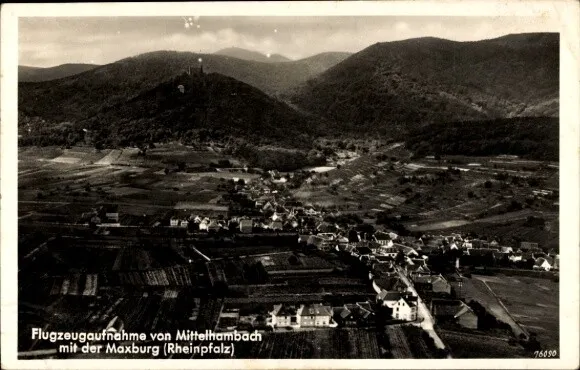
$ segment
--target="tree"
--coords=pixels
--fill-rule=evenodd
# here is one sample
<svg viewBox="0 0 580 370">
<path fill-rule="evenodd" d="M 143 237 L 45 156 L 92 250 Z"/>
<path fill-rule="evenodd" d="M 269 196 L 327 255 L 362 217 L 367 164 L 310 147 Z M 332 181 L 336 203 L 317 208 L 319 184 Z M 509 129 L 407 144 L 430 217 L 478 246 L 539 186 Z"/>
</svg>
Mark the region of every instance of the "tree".
<svg viewBox="0 0 580 370">
<path fill-rule="evenodd" d="M 405 265 L 406 261 L 406 258 L 404 253 L 400 250 L 397 254 L 395 258 L 395 263 L 402 266 Z"/>
<path fill-rule="evenodd" d="M 348 233 L 349 244 L 350 243 L 355 243 L 359 241 L 359 236 L 356 230 L 354 229 L 350 229 Z"/>
</svg>

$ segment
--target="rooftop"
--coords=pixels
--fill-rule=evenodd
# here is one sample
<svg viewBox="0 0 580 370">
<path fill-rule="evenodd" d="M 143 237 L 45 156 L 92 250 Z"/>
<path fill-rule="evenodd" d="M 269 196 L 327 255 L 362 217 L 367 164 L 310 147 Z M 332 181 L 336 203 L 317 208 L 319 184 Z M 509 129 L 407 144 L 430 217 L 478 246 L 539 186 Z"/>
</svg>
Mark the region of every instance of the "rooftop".
<svg viewBox="0 0 580 370">
<path fill-rule="evenodd" d="M 329 306 L 325 306 L 321 304 L 305 304 L 307 305 L 303 305 L 300 311 L 300 315 L 305 316 L 332 316 L 332 308 Z"/>
</svg>

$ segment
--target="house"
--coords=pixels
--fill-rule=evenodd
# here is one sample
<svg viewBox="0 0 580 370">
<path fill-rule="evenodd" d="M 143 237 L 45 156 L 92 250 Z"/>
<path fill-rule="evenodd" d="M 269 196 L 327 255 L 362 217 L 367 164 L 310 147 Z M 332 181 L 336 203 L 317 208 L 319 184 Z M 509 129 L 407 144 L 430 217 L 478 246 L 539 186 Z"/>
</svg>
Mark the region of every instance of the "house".
<svg viewBox="0 0 580 370">
<path fill-rule="evenodd" d="M 402 295 L 399 299 L 392 307 L 392 318 L 396 320 L 411 321 L 415 321 L 417 318 L 417 297 L 410 295 Z"/>
<path fill-rule="evenodd" d="M 336 239 L 337 244 L 341 250 L 344 249 L 349 242 L 348 238 L 344 237 L 340 237 Z"/>
<path fill-rule="evenodd" d="M 537 250 L 538 248 L 538 243 L 530 242 L 521 242 L 520 245 L 520 249 L 527 251 L 528 250 Z"/>
<path fill-rule="evenodd" d="M 298 311 L 299 323 L 300 327 L 329 327 L 336 326 L 336 323 L 332 320 L 333 312 L 331 307 L 323 305 L 321 304 L 309 304 L 301 305 Z"/>
<path fill-rule="evenodd" d="M 509 254 L 508 259 L 512 262 L 522 261 L 523 257 L 523 253 L 521 251 L 517 251 L 514 253 Z"/>
<path fill-rule="evenodd" d="M 426 276 L 414 276 L 413 283 L 416 289 L 427 292 L 438 293 L 442 293 L 451 294 L 451 285 L 447 281 L 442 275 L 430 275 Z"/>
<path fill-rule="evenodd" d="M 336 225 L 328 222 L 321 222 L 321 223 L 317 225 L 316 230 L 320 233 L 336 233 L 339 229 Z"/>
<path fill-rule="evenodd" d="M 221 225 L 215 220 L 211 220 L 207 225 L 207 231 L 210 232 L 217 232 L 221 227 Z M 201 227 L 200 228 L 201 230 Z"/>
<path fill-rule="evenodd" d="M 393 247 L 389 247 L 383 246 L 376 252 L 378 255 L 391 257 L 392 258 L 394 259 L 397 255 L 399 251 L 397 248 Z"/>
<path fill-rule="evenodd" d="M 374 279 L 372 283 L 373 289 L 380 294 L 384 290 L 388 291 L 405 292 L 409 290 L 409 287 L 397 276 L 388 276 L 384 277 L 379 277 Z"/>
<path fill-rule="evenodd" d="M 533 268 L 535 270 L 550 271 L 553 267 L 553 259 L 550 257 L 540 257 L 535 260 L 535 262 Z"/>
<path fill-rule="evenodd" d="M 461 300 L 446 300 L 434 299 L 431 303 L 431 310 L 434 317 L 440 321 L 452 321 L 457 323 L 463 327 L 473 329 L 477 329 L 478 325 L 478 317 L 472 309 Z"/>
<path fill-rule="evenodd" d="M 273 204 L 269 201 L 268 201 L 263 205 L 262 209 L 263 211 L 274 210 L 275 208 Z"/>
<path fill-rule="evenodd" d="M 397 251 L 402 251 L 405 255 L 407 257 L 412 258 L 419 257 L 419 255 L 414 249 L 414 248 L 400 244 L 395 244 L 394 243 L 393 248 L 397 249 Z"/>
<path fill-rule="evenodd" d="M 383 289 L 377 294 L 376 299 L 377 303 L 381 304 L 381 306 L 386 307 L 393 308 L 395 304 L 399 301 L 402 295 L 402 293 L 398 291 L 388 291 Z"/>
<path fill-rule="evenodd" d="M 369 302 L 359 302 L 355 303 L 351 303 L 336 307 L 333 307 L 333 320 L 343 326 L 360 326 L 373 325 L 375 321 L 375 314 Z"/>
<path fill-rule="evenodd" d="M 329 251 L 334 248 L 337 244 L 334 238 L 334 234 L 319 234 L 315 235 L 308 236 L 307 244 L 314 246 L 318 249 L 325 251 Z"/>
<path fill-rule="evenodd" d="M 415 275 L 420 275 L 431 274 L 430 270 L 426 264 L 415 263 L 416 259 L 413 259 L 414 264 L 406 266 L 407 274 L 411 277 Z"/>
<path fill-rule="evenodd" d="M 256 305 L 258 306 L 241 307 L 239 313 L 239 323 L 244 325 L 253 327 L 258 326 L 262 326 L 271 325 L 271 317 L 268 310 L 266 306 L 262 305 Z"/>
<path fill-rule="evenodd" d="M 271 230 L 275 230 L 279 231 L 283 230 L 283 225 L 282 221 L 277 220 L 279 221 L 274 221 L 270 224 L 270 228 Z"/>
<path fill-rule="evenodd" d="M 383 246 L 389 247 L 393 247 L 393 242 L 391 237 L 390 234 L 382 231 L 379 231 L 374 234 L 373 239 L 379 244 Z"/>
<path fill-rule="evenodd" d="M 185 219 L 181 221 L 180 226 L 183 228 L 187 228 L 189 225 L 189 221 L 186 219 Z"/>
<path fill-rule="evenodd" d="M 270 218 L 271 218 L 272 221 L 280 221 L 284 219 L 285 214 L 277 211 L 275 211 Z"/>
<path fill-rule="evenodd" d="M 272 327 L 300 327 L 300 324 L 298 312 L 299 307 L 289 304 L 277 304 L 270 313 L 271 319 L 271 323 Z"/>
<path fill-rule="evenodd" d="M 253 221 L 249 219 L 244 219 L 239 222 L 239 226 L 240 232 L 245 233 L 252 233 L 253 229 Z"/>
<path fill-rule="evenodd" d="M 513 253 L 513 248 L 510 246 L 501 246 L 500 248 L 502 253 Z"/>
</svg>

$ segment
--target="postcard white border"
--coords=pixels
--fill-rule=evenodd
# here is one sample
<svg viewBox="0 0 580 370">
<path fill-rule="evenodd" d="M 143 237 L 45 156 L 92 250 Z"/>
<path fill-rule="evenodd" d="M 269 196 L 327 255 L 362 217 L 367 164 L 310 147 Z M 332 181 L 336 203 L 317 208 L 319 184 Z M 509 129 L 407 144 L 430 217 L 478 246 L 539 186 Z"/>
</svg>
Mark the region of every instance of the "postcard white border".
<svg viewBox="0 0 580 370">
<path fill-rule="evenodd" d="M 579 201 L 579 100 L 579 7 L 577 1 L 454 1 L 333 2 L 301 2 L 155 3 L 19 4 L 3 4 L 1 10 L 1 156 L 0 166 L 1 216 L 0 220 L 1 284 L 1 352 L 2 369 L 82 369 L 117 368 L 121 369 L 228 368 L 247 368 L 258 369 L 281 368 L 311 369 L 326 368 L 426 368 L 435 369 L 458 368 L 465 369 L 486 368 L 573 369 L 579 365 L 578 317 L 579 301 Z M 500 17 L 521 16 L 535 17 L 540 22 L 556 26 L 545 30 L 560 33 L 560 217 L 560 250 L 562 254 L 560 278 L 560 344 L 561 358 L 556 360 L 533 359 L 437 360 L 205 360 L 131 360 L 16 360 L 17 318 L 17 136 L 17 105 L 18 17 L 87 16 L 161 16 L 181 15 L 185 13 L 198 15 L 295 16 L 383 15 L 388 16 L 496 16 Z"/>
</svg>

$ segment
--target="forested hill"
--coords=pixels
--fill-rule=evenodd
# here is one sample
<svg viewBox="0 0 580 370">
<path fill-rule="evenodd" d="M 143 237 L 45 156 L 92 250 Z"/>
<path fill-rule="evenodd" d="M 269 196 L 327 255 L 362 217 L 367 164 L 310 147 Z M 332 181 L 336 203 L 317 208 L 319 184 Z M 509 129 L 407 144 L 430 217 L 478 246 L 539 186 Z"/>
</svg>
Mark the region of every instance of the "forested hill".
<svg viewBox="0 0 580 370">
<path fill-rule="evenodd" d="M 144 90 L 150 88 L 191 68 L 199 69 L 201 59 L 205 71 L 229 76 L 253 86 L 271 95 L 295 86 L 333 66 L 348 55 L 344 53 L 326 53 L 296 61 L 276 63 L 264 63 L 239 59 L 215 54 L 197 54 L 188 52 L 158 51 L 120 60 L 114 63 L 98 67 L 85 72 L 57 80 L 32 83 L 20 83 L 18 94 L 20 108 L 25 114 L 59 122 L 66 121 L 74 121 L 89 117 L 102 109 L 124 101 L 139 94 Z"/>
<path fill-rule="evenodd" d="M 516 155 L 531 159 L 557 161 L 559 157 L 559 118 L 545 117 L 518 117 L 520 118 L 499 119 L 484 121 L 452 122 L 440 122 L 416 127 L 410 130 L 407 141 L 407 147 L 419 156 L 432 155 L 460 155 L 477 156 Z"/>
<path fill-rule="evenodd" d="M 43 67 L 19 66 L 18 69 L 18 82 L 33 82 L 48 81 L 66 77 L 78 74 L 98 67 L 98 65 L 92 64 L 80 64 L 64 64 L 53 67 L 41 68 Z"/>
<path fill-rule="evenodd" d="M 338 122 L 347 131 L 389 134 L 429 122 L 472 120 L 482 120 L 506 117 L 529 116 L 558 116 L 559 101 L 559 34 L 533 34 L 511 35 L 495 39 L 472 42 L 458 42 L 434 38 L 422 38 L 375 44 L 353 55 L 297 89 L 289 99 L 302 109 Z"/>
<path fill-rule="evenodd" d="M 97 113 L 90 117 L 80 119 L 65 128 L 70 131 L 64 133 L 56 129 L 49 132 L 39 129 L 37 124 L 33 132 L 20 140 L 24 144 L 47 140 L 46 135 L 55 135 L 71 141 L 79 140 L 83 129 L 87 129 L 94 133 L 95 140 L 99 146 L 114 147 L 172 140 L 180 140 L 186 143 L 211 139 L 221 141 L 232 139 L 243 138 L 257 145 L 266 144 L 276 144 L 287 147 L 308 148 L 312 146 L 312 137 L 325 128 L 323 124 L 314 124 L 306 117 L 286 105 L 255 88 L 232 78 L 215 73 L 202 74 L 195 70 L 191 76 L 185 73 L 162 82 L 156 86 L 142 91 L 125 101 L 102 107 Z M 35 121 L 27 119 L 33 126 Z M 61 129 L 63 125 L 53 125 Z M 41 136 L 34 136 L 35 131 Z M 20 121 L 27 121 L 25 117 Z"/>
</svg>

